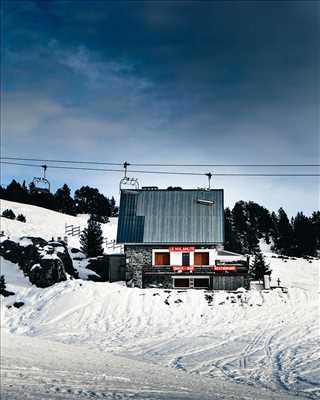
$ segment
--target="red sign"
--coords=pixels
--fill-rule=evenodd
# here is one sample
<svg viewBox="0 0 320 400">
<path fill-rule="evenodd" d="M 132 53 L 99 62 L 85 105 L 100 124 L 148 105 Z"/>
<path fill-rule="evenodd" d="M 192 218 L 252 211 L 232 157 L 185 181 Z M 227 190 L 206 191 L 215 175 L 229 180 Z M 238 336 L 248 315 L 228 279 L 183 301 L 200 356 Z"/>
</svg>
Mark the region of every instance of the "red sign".
<svg viewBox="0 0 320 400">
<path fill-rule="evenodd" d="M 172 268 L 174 272 L 180 272 L 180 271 L 182 272 L 189 271 L 193 272 L 194 270 L 194 266 L 173 266 Z"/>
<path fill-rule="evenodd" d="M 169 251 L 172 252 L 193 252 L 195 249 L 195 247 L 191 246 L 171 246 L 170 248 L 169 246 Z"/>
<path fill-rule="evenodd" d="M 218 266 L 214 266 L 214 270 L 217 271 L 234 271 L 236 270 L 236 266 L 232 265 L 216 265 Z"/>
</svg>

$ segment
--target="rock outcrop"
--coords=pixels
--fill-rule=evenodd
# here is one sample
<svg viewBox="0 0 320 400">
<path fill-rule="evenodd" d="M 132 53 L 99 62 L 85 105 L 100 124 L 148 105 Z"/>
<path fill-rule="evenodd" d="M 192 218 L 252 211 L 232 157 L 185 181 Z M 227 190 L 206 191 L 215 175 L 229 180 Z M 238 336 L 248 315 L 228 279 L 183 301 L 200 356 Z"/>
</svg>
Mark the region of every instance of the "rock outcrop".
<svg viewBox="0 0 320 400">
<path fill-rule="evenodd" d="M 0 255 L 6 259 L 18 265 L 29 278 L 30 282 L 39 287 L 48 287 L 58 282 L 66 280 L 68 275 L 78 279 L 78 273 L 73 267 L 72 261 L 69 255 L 68 250 L 64 242 L 51 241 L 48 242 L 41 238 L 37 237 L 22 237 L 18 243 L 11 240 L 5 240 L 0 245 Z"/>
</svg>

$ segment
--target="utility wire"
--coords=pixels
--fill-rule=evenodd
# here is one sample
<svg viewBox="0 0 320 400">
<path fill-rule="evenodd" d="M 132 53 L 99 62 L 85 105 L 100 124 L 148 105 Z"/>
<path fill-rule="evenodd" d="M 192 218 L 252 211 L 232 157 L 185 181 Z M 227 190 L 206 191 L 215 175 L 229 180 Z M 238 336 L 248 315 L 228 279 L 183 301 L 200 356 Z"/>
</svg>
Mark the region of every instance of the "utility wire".
<svg viewBox="0 0 320 400">
<path fill-rule="evenodd" d="M 161 164 L 151 163 L 147 164 L 141 163 L 131 163 L 131 165 L 136 166 L 140 166 L 151 167 L 155 166 L 168 167 L 319 167 L 320 165 L 320 164 Z"/>
<path fill-rule="evenodd" d="M 121 169 L 99 168 L 85 167 L 62 166 L 52 165 L 47 165 L 47 168 L 73 170 L 97 171 L 108 172 L 119 172 L 123 173 L 124 171 L 125 170 Z M 156 171 L 136 170 L 131 170 L 127 172 L 154 174 L 162 174 L 185 175 L 194 175 L 201 176 L 206 175 L 205 173 L 187 172 L 182 172 L 160 171 Z M 34 164 L 20 163 L 0 161 L 1 164 L 7 164 L 20 166 L 33 167 L 43 167 L 40 165 Z"/>
<path fill-rule="evenodd" d="M 103 165 L 112 165 L 121 166 L 124 164 L 122 163 L 100 162 L 86 161 L 64 160 L 46 159 L 27 158 L 9 157 L 8 157 L 0 157 L 0 160 L 13 160 L 24 161 L 43 162 L 66 163 L 77 164 L 84 164 Z"/>
<path fill-rule="evenodd" d="M 214 173 L 213 176 L 241 176 L 272 177 L 313 177 L 320 176 L 320 174 L 294 174 L 264 173 Z M 99 168 L 85 167 L 63 166 L 51 165 L 47 165 L 47 169 L 53 169 L 76 170 L 92 171 L 113 172 L 124 172 L 123 169 Z M 179 175 L 206 176 L 208 173 L 186 172 L 163 171 L 139 170 L 129 170 L 127 171 L 132 173 L 151 174 Z M 43 167 L 38 164 L 18 163 L 14 162 L 0 161 L 1 164 L 30 167 L 38 167 L 36 168 Z"/>
<path fill-rule="evenodd" d="M 320 167 L 320 164 L 262 164 L 258 163 L 254 164 L 195 164 L 173 164 L 151 163 L 128 163 L 132 166 L 155 167 Z M 86 161 L 67 160 L 45 159 L 28 158 L 10 157 L 0 157 L 1 160 L 13 160 L 22 161 L 45 162 L 49 162 L 71 164 L 111 165 L 118 166 L 123 166 L 124 163 L 116 162 L 108 162 Z"/>
</svg>

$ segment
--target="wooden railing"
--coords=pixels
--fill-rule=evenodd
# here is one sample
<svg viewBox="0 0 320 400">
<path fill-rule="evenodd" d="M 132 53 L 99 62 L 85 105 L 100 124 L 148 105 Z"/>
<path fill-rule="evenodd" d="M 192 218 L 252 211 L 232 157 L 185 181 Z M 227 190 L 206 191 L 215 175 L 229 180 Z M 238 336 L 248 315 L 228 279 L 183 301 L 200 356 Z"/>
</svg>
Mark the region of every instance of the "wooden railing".
<svg viewBox="0 0 320 400">
<path fill-rule="evenodd" d="M 123 252 L 124 246 L 122 244 L 118 244 L 115 240 L 110 240 L 109 242 L 107 238 L 104 238 L 103 243 L 105 243 L 106 248 L 109 249 L 113 249 L 113 250 L 117 249 L 121 252 Z"/>
<path fill-rule="evenodd" d="M 144 265 L 143 268 L 143 273 L 150 274 L 174 274 L 178 273 L 178 271 L 174 271 L 173 266 L 168 265 L 156 266 Z M 192 266 L 193 268 L 192 272 L 187 270 L 179 272 L 180 273 L 188 275 L 191 274 L 198 274 L 211 273 L 215 272 L 213 266 L 203 265 L 195 265 L 197 266 Z M 246 265 L 238 265 L 236 271 L 233 271 L 233 273 L 247 273 L 248 271 L 248 266 Z M 218 274 L 223 274 L 223 271 L 219 271 Z"/>
<path fill-rule="evenodd" d="M 69 225 L 65 224 L 65 234 L 67 234 L 69 236 L 80 236 L 81 232 L 80 226 Z"/>
<path fill-rule="evenodd" d="M 143 272 L 149 274 L 161 274 L 176 273 L 179 271 L 174 271 L 173 266 L 167 265 L 163 266 L 144 266 L 143 268 Z M 188 276 L 191 272 L 191 274 L 200 273 L 206 273 L 213 272 L 212 268 L 208 266 L 191 266 L 194 267 L 194 268 L 192 272 L 187 270 L 179 272 L 180 273 L 187 274 Z"/>
<path fill-rule="evenodd" d="M 153 273 L 158 274 L 167 274 L 172 272 L 172 270 L 171 266 L 167 265 L 159 266 L 154 266 L 146 265 L 144 266 L 143 267 L 143 272 L 149 274 Z"/>
</svg>

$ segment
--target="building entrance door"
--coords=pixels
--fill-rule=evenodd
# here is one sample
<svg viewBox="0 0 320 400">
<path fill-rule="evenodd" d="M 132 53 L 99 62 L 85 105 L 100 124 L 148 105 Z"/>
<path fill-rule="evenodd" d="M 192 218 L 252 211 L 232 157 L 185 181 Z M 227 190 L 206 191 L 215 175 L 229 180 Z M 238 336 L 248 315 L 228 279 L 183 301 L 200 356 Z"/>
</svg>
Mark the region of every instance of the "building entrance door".
<svg viewBox="0 0 320 400">
<path fill-rule="evenodd" d="M 190 266 L 190 253 L 182 253 L 182 266 Z"/>
</svg>

